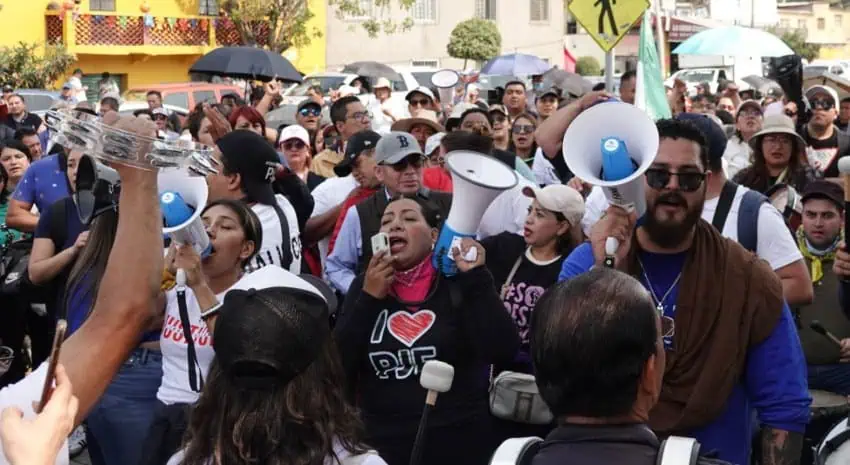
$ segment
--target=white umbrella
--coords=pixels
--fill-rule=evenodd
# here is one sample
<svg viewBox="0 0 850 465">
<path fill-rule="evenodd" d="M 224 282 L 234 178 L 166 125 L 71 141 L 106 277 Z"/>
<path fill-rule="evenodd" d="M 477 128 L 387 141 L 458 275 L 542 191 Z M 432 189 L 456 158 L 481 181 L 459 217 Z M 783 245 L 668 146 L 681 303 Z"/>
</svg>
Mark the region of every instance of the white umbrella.
<svg viewBox="0 0 850 465">
<path fill-rule="evenodd" d="M 789 55 L 793 55 L 794 51 L 778 37 L 766 31 L 736 26 L 730 26 L 704 30 L 692 36 L 680 44 L 673 52 L 674 54 L 694 55 L 747 56 L 768 57 L 775 57 Z"/>
</svg>

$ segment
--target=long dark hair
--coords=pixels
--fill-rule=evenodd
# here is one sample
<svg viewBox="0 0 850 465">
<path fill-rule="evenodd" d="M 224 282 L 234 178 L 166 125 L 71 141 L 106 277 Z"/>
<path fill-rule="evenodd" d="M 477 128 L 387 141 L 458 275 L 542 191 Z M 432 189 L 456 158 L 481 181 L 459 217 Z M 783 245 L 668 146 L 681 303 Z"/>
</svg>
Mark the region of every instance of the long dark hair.
<svg viewBox="0 0 850 465">
<path fill-rule="evenodd" d="M 118 221 L 118 212 L 114 210 L 107 210 L 93 220 L 89 229 L 89 239 L 72 266 L 65 290 L 64 315 L 70 310 L 71 298 L 75 292 L 79 293 L 79 301 L 85 302 L 87 298 L 91 298 L 91 303 L 98 292 L 100 283 L 104 274 L 111 249 L 116 237 Z M 87 314 L 91 311 L 89 307 Z"/>
<path fill-rule="evenodd" d="M 215 359 L 211 365 L 207 383 L 191 415 L 186 438 L 185 455 L 181 465 L 241 465 L 246 464 L 281 465 L 322 465 L 329 456 L 339 460 L 334 451 L 335 444 L 339 444 L 351 454 L 362 454 L 368 450 L 361 443 L 364 428 L 356 410 L 346 399 L 342 366 L 333 340 L 329 339 L 320 355 L 305 372 L 284 386 L 267 390 L 240 388 L 224 373 Z"/>
<path fill-rule="evenodd" d="M 770 175 L 767 168 L 762 146 L 763 136 L 760 136 L 755 142 L 752 156 L 753 160 L 750 166 L 743 169 L 734 176 L 733 181 L 744 186 L 764 194 L 771 186 Z M 806 181 L 805 171 L 803 166 L 802 153 L 803 148 L 796 137 L 792 136 L 792 150 L 787 169 L 787 174 L 783 182 L 791 185 L 800 192 L 805 187 Z"/>
<path fill-rule="evenodd" d="M 569 255 L 572 251 L 574 249 L 583 242 L 584 238 L 582 229 L 580 223 L 574 225 L 570 224 L 568 231 L 564 234 L 557 236 L 556 249 L 557 252 L 560 256 L 565 257 Z M 566 218 L 561 212 L 552 212 L 560 223 L 568 220 Z"/>
</svg>

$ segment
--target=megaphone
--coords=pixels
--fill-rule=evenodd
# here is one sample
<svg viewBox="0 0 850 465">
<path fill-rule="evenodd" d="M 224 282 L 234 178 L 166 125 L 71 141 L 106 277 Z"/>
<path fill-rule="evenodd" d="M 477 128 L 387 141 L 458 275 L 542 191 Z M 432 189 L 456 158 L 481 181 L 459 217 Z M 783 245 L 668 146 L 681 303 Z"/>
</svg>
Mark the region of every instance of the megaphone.
<svg viewBox="0 0 850 465">
<path fill-rule="evenodd" d="M 567 166 L 576 177 L 590 184 L 601 187 L 609 203 L 637 213 L 640 218 L 646 209 L 643 175 L 656 157 L 659 145 L 659 135 L 654 121 L 642 110 L 633 105 L 610 99 L 586 109 L 570 124 L 564 136 L 562 150 Z M 615 238 L 609 238 L 606 243 L 607 265 L 613 266 L 613 257 L 619 245 Z"/>
<path fill-rule="evenodd" d="M 436 87 L 438 91 L 443 111 L 446 112 L 446 110 L 452 103 L 454 95 L 454 90 L 460 80 L 460 76 L 456 71 L 449 69 L 443 69 L 436 72 L 432 75 L 430 80 L 432 85 Z"/>
<path fill-rule="evenodd" d="M 446 163 L 451 173 L 453 185 L 453 196 L 450 211 L 440 233 L 432 259 L 434 266 L 450 277 L 458 272 L 451 253 L 452 249 L 459 244 L 462 238 L 475 236 L 482 218 L 487 208 L 500 193 L 517 185 L 518 178 L 514 170 L 495 158 L 472 151 L 452 151 L 447 156 Z"/>
<path fill-rule="evenodd" d="M 201 177 L 191 176 L 184 170 L 161 171 L 158 175 L 158 185 L 160 204 L 163 217 L 164 227 L 163 232 L 177 244 L 184 244 L 193 246 L 197 253 L 202 256 L 209 254 L 211 246 L 205 227 L 201 219 L 201 214 L 208 201 L 208 189 L 205 178 Z"/>
<path fill-rule="evenodd" d="M 73 198 L 76 204 L 79 218 L 83 225 L 89 225 L 93 219 L 104 212 L 117 207 L 120 191 L 120 177 L 118 172 L 98 161 L 93 156 L 83 155 L 78 162 Z"/>
</svg>

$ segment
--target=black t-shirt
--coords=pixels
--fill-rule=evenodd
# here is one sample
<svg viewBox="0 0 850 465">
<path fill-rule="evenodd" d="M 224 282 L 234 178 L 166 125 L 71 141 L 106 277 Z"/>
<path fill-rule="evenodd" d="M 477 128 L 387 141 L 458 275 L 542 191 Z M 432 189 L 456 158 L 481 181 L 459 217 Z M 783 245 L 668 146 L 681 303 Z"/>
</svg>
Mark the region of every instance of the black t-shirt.
<svg viewBox="0 0 850 465">
<path fill-rule="evenodd" d="M 58 254 L 74 245 L 79 235 L 88 228 L 80 221 L 76 204 L 71 196 L 54 202 L 47 210 L 40 215 L 38 224 L 35 231 L 35 237 L 49 239 L 54 243 L 54 255 Z M 61 314 L 64 306 L 65 289 L 73 263 L 72 262 L 56 275 L 48 285 L 56 297 L 48 303 L 48 310 L 51 315 Z"/>
<path fill-rule="evenodd" d="M 833 124 L 837 128 L 842 131 L 847 132 L 848 124 L 849 123 L 843 123 L 838 119 L 836 119 Z"/>
<path fill-rule="evenodd" d="M 16 121 L 12 115 L 8 115 L 7 119 L 5 123 L 9 127 L 16 131 L 22 127 L 30 127 L 35 130 L 38 130 L 42 123 L 42 119 L 38 115 L 31 113 L 27 112 L 25 117 L 20 122 Z"/>
<path fill-rule="evenodd" d="M 824 177 L 839 177 L 838 164 L 838 159 L 849 154 L 850 154 L 850 146 L 846 145 L 842 147 L 839 140 L 839 131 L 835 130 L 829 138 L 823 139 L 817 139 L 809 135 L 808 128 L 804 126 L 801 134 L 807 145 L 807 155 L 810 166 L 819 172 L 823 173 Z"/>
<path fill-rule="evenodd" d="M 486 264 L 494 279 L 498 293 L 502 291 L 502 286 L 506 285 L 506 291 L 502 299 L 505 309 L 511 316 L 518 330 L 521 344 L 521 351 L 511 366 L 498 367 L 498 371 L 507 370 L 532 373 L 530 358 L 528 352 L 531 314 L 538 299 L 548 288 L 556 283 L 565 257 L 560 257 L 547 263 L 534 263 L 526 256 L 527 244 L 522 236 L 507 232 L 503 233 L 483 239 L 481 243 L 486 251 Z M 519 257 L 520 264 L 510 283 L 505 282 Z"/>
</svg>

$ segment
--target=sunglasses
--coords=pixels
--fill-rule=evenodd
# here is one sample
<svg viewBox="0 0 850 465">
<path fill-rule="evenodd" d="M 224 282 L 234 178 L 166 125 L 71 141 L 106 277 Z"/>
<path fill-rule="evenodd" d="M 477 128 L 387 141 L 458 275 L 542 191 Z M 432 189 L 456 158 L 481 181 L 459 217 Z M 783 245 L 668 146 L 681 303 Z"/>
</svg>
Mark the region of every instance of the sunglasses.
<svg viewBox="0 0 850 465">
<path fill-rule="evenodd" d="M 789 110 L 785 110 L 784 113 L 787 116 L 792 118 L 797 116 L 797 112 Z"/>
<path fill-rule="evenodd" d="M 534 125 L 515 125 L 512 129 L 512 133 L 515 134 L 529 134 L 533 133 L 536 129 Z"/>
<path fill-rule="evenodd" d="M 321 109 L 314 107 L 310 106 L 312 107 L 306 107 L 299 110 L 299 114 L 304 117 L 312 116 L 315 117 L 321 115 Z"/>
<path fill-rule="evenodd" d="M 292 140 L 290 141 L 286 141 L 282 144 L 283 150 L 303 150 L 306 146 L 303 141 L 297 140 Z"/>
<path fill-rule="evenodd" d="M 390 165 L 394 171 L 398 172 L 402 172 L 411 166 L 415 169 L 419 169 L 423 167 L 424 163 L 424 159 L 422 157 L 414 156 L 409 156 L 401 161 L 394 164 Z"/>
<path fill-rule="evenodd" d="M 645 172 L 647 183 L 652 189 L 660 190 L 667 187 L 672 177 L 677 175 L 679 188 L 683 192 L 693 192 L 699 189 L 706 177 L 705 173 L 695 172 L 679 172 L 675 173 L 659 168 L 651 168 Z"/>
<path fill-rule="evenodd" d="M 424 107 L 430 105 L 430 101 L 427 99 L 411 99 L 410 101 L 409 99 L 409 104 L 414 107 Z"/>
<path fill-rule="evenodd" d="M 815 99 L 810 102 L 813 109 L 818 110 L 816 109 L 829 110 L 834 108 L 834 104 L 830 100 L 820 99 Z"/>
</svg>

